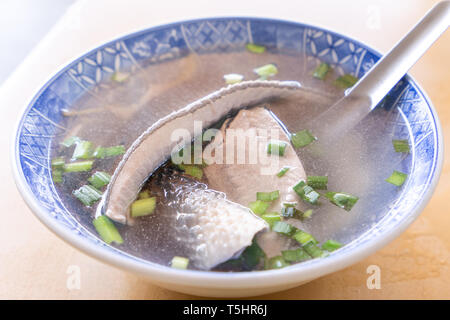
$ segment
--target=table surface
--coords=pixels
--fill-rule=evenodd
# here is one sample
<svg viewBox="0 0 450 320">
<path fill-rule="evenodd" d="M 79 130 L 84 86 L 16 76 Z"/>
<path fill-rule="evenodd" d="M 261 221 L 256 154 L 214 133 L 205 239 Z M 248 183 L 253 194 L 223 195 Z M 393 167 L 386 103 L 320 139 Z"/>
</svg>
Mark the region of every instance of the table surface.
<svg viewBox="0 0 450 320">
<path fill-rule="evenodd" d="M 358 39 L 384 53 L 395 44 L 436 1 L 420 0 L 390 1 L 386 0 L 350 1 L 319 0 L 315 1 L 279 1 L 259 0 L 257 7 L 252 1 L 212 1 L 208 0 L 184 1 L 140 1 L 98 0 L 94 1 L 79 1 L 70 8 L 63 17 L 0 88 L 0 150 L 9 150 L 13 126 L 21 110 L 45 80 L 62 66 L 89 49 L 123 34 L 153 25 L 189 18 L 232 15 L 263 16 L 288 19 L 323 26 Z M 107 265 L 88 256 L 59 239 L 37 220 L 25 204 L 15 186 L 11 173 L 9 154 L 0 158 L 0 200 L 3 218 L 0 224 L 0 299 L 194 299 L 195 297 L 166 290 L 146 282 L 134 275 Z M 318 279 L 300 287 L 260 297 L 266 299 L 381 299 L 450 298 L 450 217 L 448 197 L 450 193 L 450 148 L 446 146 L 443 171 L 435 193 L 420 217 L 396 240 L 366 259 L 341 271 Z M 450 32 L 447 32 L 422 58 L 410 72 L 423 87 L 433 102 L 439 114 L 445 140 L 450 142 L 450 87 Z M 369 265 L 378 265 L 381 271 L 381 290 L 368 290 L 366 283 L 368 275 L 366 271 Z M 80 288 L 68 289 L 67 282 L 74 266 L 80 270 Z"/>
</svg>

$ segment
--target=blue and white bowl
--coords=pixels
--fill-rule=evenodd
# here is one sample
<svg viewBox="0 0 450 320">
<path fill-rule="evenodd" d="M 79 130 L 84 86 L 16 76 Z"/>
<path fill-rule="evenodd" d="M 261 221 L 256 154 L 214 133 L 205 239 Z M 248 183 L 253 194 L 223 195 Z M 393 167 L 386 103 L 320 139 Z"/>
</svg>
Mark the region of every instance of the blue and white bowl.
<svg viewBox="0 0 450 320">
<path fill-rule="evenodd" d="M 174 23 L 137 32 L 103 45 L 74 61 L 59 72 L 43 86 L 21 115 L 13 142 L 13 169 L 18 188 L 31 209 L 46 226 L 69 243 L 96 258 L 140 275 L 161 286 L 182 292 L 206 296 L 229 296 L 236 297 L 263 294 L 293 287 L 348 266 L 371 254 L 392 240 L 408 227 L 420 213 L 430 198 L 435 187 L 441 170 L 443 157 L 442 135 L 438 118 L 429 99 L 411 77 L 405 76 L 390 93 L 391 104 L 398 109 L 405 121 L 395 124 L 395 130 L 400 134 L 409 136 L 412 144 L 412 160 L 407 169 L 411 173 L 407 184 L 403 187 L 400 199 L 378 223 L 354 241 L 325 259 L 315 259 L 286 269 L 258 272 L 224 273 L 173 269 L 134 257 L 106 244 L 80 224 L 66 209 L 57 193 L 51 177 L 50 146 L 52 139 L 63 131 L 61 109 L 70 109 L 74 102 L 84 95 L 97 92 L 104 86 L 103 79 L 109 78 L 114 72 L 180 58 L 189 52 L 203 53 L 218 52 L 225 53 L 245 50 L 246 43 L 252 42 L 274 48 L 280 53 L 292 51 L 328 62 L 340 73 L 350 73 L 359 78 L 369 70 L 380 57 L 379 53 L 356 41 L 330 31 L 307 25 L 284 21 L 254 18 L 214 18 Z"/>
</svg>

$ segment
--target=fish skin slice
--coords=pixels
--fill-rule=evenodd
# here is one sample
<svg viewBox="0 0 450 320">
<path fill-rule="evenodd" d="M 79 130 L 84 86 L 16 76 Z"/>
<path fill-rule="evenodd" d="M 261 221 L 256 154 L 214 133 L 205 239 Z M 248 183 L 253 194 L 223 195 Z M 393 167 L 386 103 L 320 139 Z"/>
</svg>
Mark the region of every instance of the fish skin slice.
<svg viewBox="0 0 450 320">
<path fill-rule="evenodd" d="M 129 209 L 130 204 L 134 201 L 141 187 L 150 174 L 169 157 L 172 151 L 180 141 L 171 141 L 170 136 L 173 131 L 180 128 L 187 129 L 193 137 L 194 129 L 194 120 L 203 121 L 203 128 L 207 128 L 218 121 L 231 111 L 252 105 L 268 99 L 287 95 L 294 90 L 302 88 L 299 83 L 294 81 L 247 81 L 241 83 L 228 86 L 210 94 L 161 119 L 147 129 L 131 146 L 124 155 L 116 169 L 97 209 L 96 215 L 105 214 L 116 222 L 132 224 Z"/>
</svg>

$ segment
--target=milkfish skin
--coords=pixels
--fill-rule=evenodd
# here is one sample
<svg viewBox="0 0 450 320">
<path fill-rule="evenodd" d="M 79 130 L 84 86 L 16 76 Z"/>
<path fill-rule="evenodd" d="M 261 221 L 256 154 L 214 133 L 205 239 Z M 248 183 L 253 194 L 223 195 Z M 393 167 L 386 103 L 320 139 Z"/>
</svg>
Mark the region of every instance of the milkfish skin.
<svg viewBox="0 0 450 320">
<path fill-rule="evenodd" d="M 136 198 L 141 187 L 152 172 L 168 159 L 172 151 L 181 141 L 171 141 L 171 133 L 177 129 L 186 129 L 193 137 L 194 131 L 194 121 L 202 121 L 203 128 L 207 128 L 216 123 L 230 112 L 274 98 L 287 96 L 290 92 L 300 89 L 301 85 L 294 81 L 261 81 L 248 81 L 228 86 L 210 94 L 161 119 L 148 128 L 131 146 L 124 155 L 115 171 L 98 207 L 96 215 L 105 214 L 113 220 L 125 224 L 132 224 L 129 209 L 131 204 Z"/>
</svg>

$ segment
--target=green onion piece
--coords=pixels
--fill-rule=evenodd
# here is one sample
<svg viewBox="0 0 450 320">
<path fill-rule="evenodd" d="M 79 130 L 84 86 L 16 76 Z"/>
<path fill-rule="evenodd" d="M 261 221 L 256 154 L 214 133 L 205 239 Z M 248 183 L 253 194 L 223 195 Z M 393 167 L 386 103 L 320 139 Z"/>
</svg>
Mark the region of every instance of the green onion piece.
<svg viewBox="0 0 450 320">
<path fill-rule="evenodd" d="M 142 199 L 134 201 L 131 205 L 131 216 L 133 217 L 137 217 L 146 216 L 153 213 L 155 209 L 156 205 L 156 197 L 152 197 L 150 198 Z"/>
<path fill-rule="evenodd" d="M 275 221 L 273 225 L 272 230 L 279 233 L 283 234 L 287 236 L 291 236 L 296 229 L 296 228 L 289 224 L 283 221 Z"/>
<path fill-rule="evenodd" d="M 293 236 L 293 238 L 303 246 L 309 243 L 317 244 L 318 242 L 312 235 L 304 231 L 300 230 L 297 229 L 297 230 Z"/>
<path fill-rule="evenodd" d="M 298 203 L 295 201 L 291 201 L 293 202 L 284 202 L 281 204 L 285 207 L 296 207 Z"/>
<path fill-rule="evenodd" d="M 260 54 L 265 52 L 266 50 L 267 49 L 263 46 L 251 43 L 248 43 L 246 46 L 246 48 L 249 52 L 256 53 Z"/>
<path fill-rule="evenodd" d="M 273 64 L 269 64 L 256 68 L 253 70 L 256 74 L 264 79 L 268 77 L 276 75 L 278 72 L 278 71 L 277 67 Z"/>
<path fill-rule="evenodd" d="M 277 191 L 267 192 L 257 192 L 256 194 L 257 200 L 266 201 L 273 201 L 279 198 L 279 190 L 275 190 Z"/>
<path fill-rule="evenodd" d="M 285 250 L 281 252 L 283 257 L 285 261 L 290 262 L 299 262 L 311 259 L 311 256 L 302 248 L 297 248 L 299 249 L 289 250 Z"/>
<path fill-rule="evenodd" d="M 63 157 L 59 157 L 51 160 L 51 167 L 54 169 L 63 169 L 65 164 L 64 158 Z"/>
<path fill-rule="evenodd" d="M 329 71 L 330 70 L 330 66 L 326 63 L 321 63 L 314 71 L 313 76 L 318 79 L 323 80 Z"/>
<path fill-rule="evenodd" d="M 250 203 L 249 206 L 249 207 L 255 214 L 260 215 L 264 214 L 269 207 L 271 203 L 259 200 L 257 200 L 255 201 Z"/>
<path fill-rule="evenodd" d="M 294 147 L 297 148 L 301 148 L 306 146 L 316 140 L 316 137 L 311 134 L 311 132 L 305 129 L 295 133 L 291 135 L 291 141 Z"/>
<path fill-rule="evenodd" d="M 283 176 L 289 171 L 290 167 L 283 167 L 277 174 L 278 177 L 282 177 Z"/>
<path fill-rule="evenodd" d="M 343 244 L 336 241 L 329 239 L 331 240 L 328 240 L 322 244 L 322 249 L 330 252 L 338 249 L 342 247 L 343 245 Z"/>
<path fill-rule="evenodd" d="M 281 210 L 281 216 L 285 217 L 286 218 L 292 218 L 301 214 L 301 211 L 300 211 L 294 207 L 283 207 Z"/>
<path fill-rule="evenodd" d="M 203 176 L 203 171 L 201 167 L 194 165 L 187 165 L 181 164 L 177 166 L 183 170 L 185 174 L 193 177 L 197 179 L 201 180 Z"/>
<path fill-rule="evenodd" d="M 187 268 L 189 264 L 189 259 L 184 257 L 176 256 L 174 256 L 171 262 L 171 266 L 172 268 L 181 269 L 187 269 Z"/>
<path fill-rule="evenodd" d="M 94 161 L 93 160 L 90 160 L 86 161 L 82 161 L 69 163 L 65 164 L 64 169 L 65 172 L 80 172 L 89 171 L 93 168 L 92 167 Z"/>
<path fill-rule="evenodd" d="M 308 219 L 311 218 L 311 217 L 314 212 L 312 209 L 310 209 L 306 210 L 302 215 L 303 220 L 304 219 Z"/>
<path fill-rule="evenodd" d="M 268 142 L 267 149 L 267 153 L 281 156 L 284 156 L 286 147 L 287 147 L 287 143 L 283 141 L 272 140 Z"/>
<path fill-rule="evenodd" d="M 243 81 L 244 77 L 243 75 L 239 74 L 231 73 L 233 74 L 227 74 L 223 76 L 224 80 L 225 80 L 226 84 L 234 84 L 239 83 Z"/>
<path fill-rule="evenodd" d="M 117 229 L 113 223 L 107 216 L 103 215 L 102 215 L 93 220 L 93 224 L 96 230 L 102 239 L 102 240 L 108 244 L 111 244 L 113 241 L 117 244 L 122 244 L 123 240 L 120 234 Z"/>
<path fill-rule="evenodd" d="M 63 173 L 62 169 L 58 168 L 53 168 L 52 171 L 52 179 L 54 183 L 62 183 L 63 181 Z"/>
<path fill-rule="evenodd" d="M 117 146 L 107 147 L 97 147 L 93 153 L 93 157 L 98 158 L 104 159 L 105 158 L 113 157 L 124 154 L 125 152 L 125 148 L 122 144 Z"/>
<path fill-rule="evenodd" d="M 262 215 L 261 214 L 261 218 L 265 220 L 270 226 L 272 228 L 275 222 L 280 221 L 281 221 L 281 217 L 278 213 L 274 212 L 275 213 L 266 213 Z"/>
<path fill-rule="evenodd" d="M 320 196 L 320 194 L 316 192 L 313 188 L 305 183 L 305 181 L 301 180 L 298 184 L 293 187 L 293 190 L 305 201 L 311 204 L 316 204 Z"/>
<path fill-rule="evenodd" d="M 399 187 L 403 185 L 406 180 L 407 176 L 407 174 L 394 170 L 391 176 L 385 180 L 387 182 Z"/>
<path fill-rule="evenodd" d="M 246 248 L 242 253 L 240 258 L 247 269 L 251 270 L 260 263 L 261 259 L 265 257 L 265 253 L 264 252 L 259 246 L 255 240 L 254 240 L 251 245 Z"/>
<path fill-rule="evenodd" d="M 345 74 L 345 75 L 338 77 L 334 82 L 335 85 L 340 88 L 345 89 L 352 87 L 358 80 L 359 79 L 350 74 Z"/>
<path fill-rule="evenodd" d="M 312 188 L 321 190 L 325 190 L 327 189 L 328 177 L 326 176 L 308 176 L 307 179 L 307 185 L 311 186 Z"/>
<path fill-rule="evenodd" d="M 76 144 L 82 140 L 78 137 L 74 136 L 72 137 L 66 138 L 63 142 L 59 143 L 63 146 L 68 148 Z"/>
<path fill-rule="evenodd" d="M 266 264 L 265 269 L 280 269 L 290 265 L 284 260 L 285 259 L 281 256 L 276 256 L 267 260 Z"/>
<path fill-rule="evenodd" d="M 359 198 L 355 196 L 346 193 L 332 192 L 326 192 L 325 197 L 329 199 L 332 203 L 341 208 L 347 211 L 350 211 L 354 205 L 355 205 Z"/>
<path fill-rule="evenodd" d="M 138 195 L 138 199 L 145 199 L 150 198 L 150 194 L 148 190 L 143 190 L 145 191 L 141 191 Z"/>
<path fill-rule="evenodd" d="M 114 72 L 111 77 L 111 80 L 116 82 L 121 83 L 125 82 L 130 76 L 130 74 L 117 71 L 118 72 Z"/>
<path fill-rule="evenodd" d="M 89 185 L 83 185 L 78 189 L 73 191 L 73 195 L 85 205 L 90 206 L 97 201 L 102 197 L 102 192 L 93 187 Z"/>
<path fill-rule="evenodd" d="M 88 182 L 93 186 L 98 189 L 100 189 L 104 186 L 108 184 L 110 181 L 111 177 L 108 173 L 101 171 L 96 171 L 88 180 Z"/>
<path fill-rule="evenodd" d="M 315 243 L 310 242 L 303 246 L 304 250 L 312 257 L 314 258 L 325 257 L 328 255 L 328 252 L 324 251 L 318 247 Z"/>
<path fill-rule="evenodd" d="M 92 157 L 94 151 L 93 147 L 93 143 L 89 141 L 81 141 L 77 143 L 72 156 L 72 159 L 87 159 Z"/>
<path fill-rule="evenodd" d="M 402 153 L 408 153 L 410 152 L 410 148 L 408 140 L 404 139 L 406 140 L 392 140 L 393 145 L 395 152 Z"/>
</svg>

